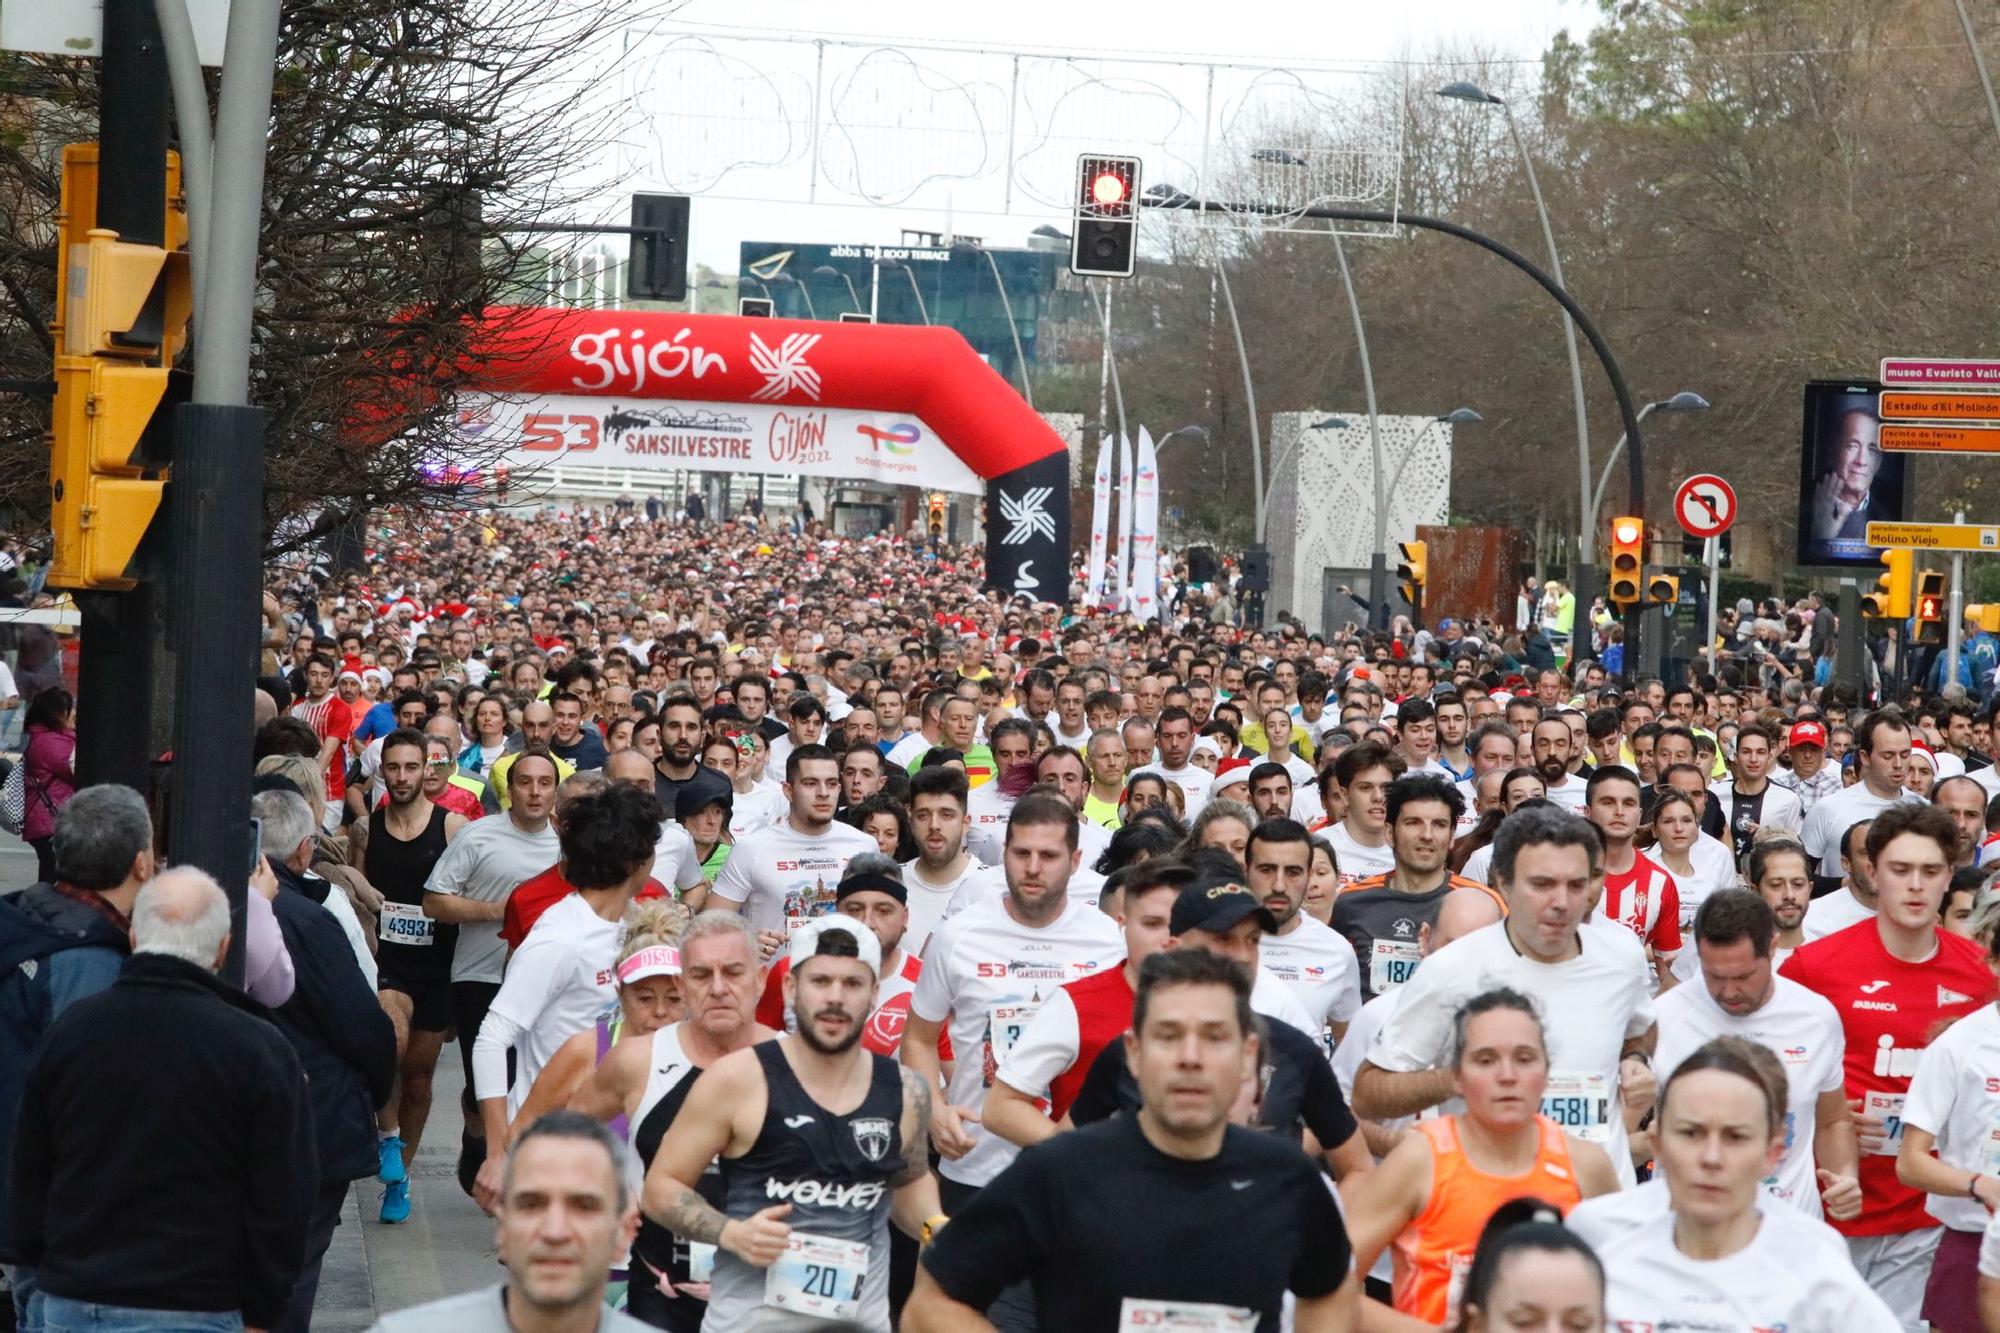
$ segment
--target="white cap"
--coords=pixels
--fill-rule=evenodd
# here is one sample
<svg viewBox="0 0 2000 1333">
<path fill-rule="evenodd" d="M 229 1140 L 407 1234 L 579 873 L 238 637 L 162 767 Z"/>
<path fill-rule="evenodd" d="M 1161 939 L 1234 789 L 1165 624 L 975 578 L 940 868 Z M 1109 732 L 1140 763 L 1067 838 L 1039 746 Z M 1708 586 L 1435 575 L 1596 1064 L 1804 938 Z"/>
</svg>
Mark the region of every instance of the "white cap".
<svg viewBox="0 0 2000 1333">
<path fill-rule="evenodd" d="M 789 942 L 790 967 L 795 975 L 804 962 L 818 954 L 818 942 L 823 935 L 836 932 L 851 936 L 857 947 L 860 959 L 879 980 L 882 962 L 881 945 L 873 930 L 849 917 L 837 914 L 818 918 L 792 933 Z"/>
</svg>

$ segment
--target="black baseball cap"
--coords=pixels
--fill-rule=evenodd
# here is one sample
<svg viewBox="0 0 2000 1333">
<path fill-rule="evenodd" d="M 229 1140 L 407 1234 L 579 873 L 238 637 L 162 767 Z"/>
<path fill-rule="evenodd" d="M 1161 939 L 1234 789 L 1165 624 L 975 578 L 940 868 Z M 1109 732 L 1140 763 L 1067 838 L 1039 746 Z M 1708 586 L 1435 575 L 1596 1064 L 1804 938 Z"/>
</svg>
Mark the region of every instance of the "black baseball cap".
<svg viewBox="0 0 2000 1333">
<path fill-rule="evenodd" d="M 711 804 L 721 805 L 726 816 L 733 813 L 733 791 L 727 779 L 713 769 L 701 768 L 694 777 L 681 785 L 675 794 L 674 817 L 683 822 Z"/>
<path fill-rule="evenodd" d="M 1191 930 L 1200 930 L 1213 934 L 1222 934 L 1246 918 L 1256 916 L 1265 932 L 1275 933 L 1279 926 L 1276 918 L 1237 876 L 1208 875 L 1181 891 L 1171 910 L 1169 927 L 1171 935 L 1180 936 Z"/>
</svg>

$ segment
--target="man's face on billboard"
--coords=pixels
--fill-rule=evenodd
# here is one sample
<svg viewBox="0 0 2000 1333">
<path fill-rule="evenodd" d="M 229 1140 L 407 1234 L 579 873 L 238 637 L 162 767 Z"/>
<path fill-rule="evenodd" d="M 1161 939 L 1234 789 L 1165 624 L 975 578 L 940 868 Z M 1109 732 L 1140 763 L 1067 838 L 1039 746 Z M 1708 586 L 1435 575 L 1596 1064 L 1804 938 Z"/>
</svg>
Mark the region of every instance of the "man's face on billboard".
<svg viewBox="0 0 2000 1333">
<path fill-rule="evenodd" d="M 1879 442 L 1879 424 L 1870 414 L 1850 411 L 1842 416 L 1837 445 L 1836 465 L 1841 487 L 1849 496 L 1858 500 L 1867 494 L 1881 466 L 1882 454 Z"/>
</svg>

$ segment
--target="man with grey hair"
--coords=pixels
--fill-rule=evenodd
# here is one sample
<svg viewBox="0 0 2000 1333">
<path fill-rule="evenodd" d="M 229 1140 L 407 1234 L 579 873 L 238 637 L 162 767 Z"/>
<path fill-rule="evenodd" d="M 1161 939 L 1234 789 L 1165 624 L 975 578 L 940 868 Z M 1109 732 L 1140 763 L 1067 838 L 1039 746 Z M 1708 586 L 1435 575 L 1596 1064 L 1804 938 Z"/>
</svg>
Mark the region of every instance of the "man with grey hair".
<svg viewBox="0 0 2000 1333">
<path fill-rule="evenodd" d="M 308 1077 L 318 1169 L 302 1269 L 278 1329 L 309 1328 L 322 1260 L 339 1220 L 350 1183 L 379 1170 L 377 1115 L 394 1094 L 397 1059 L 394 1026 L 377 1001 L 373 967 L 364 973 L 328 901 L 343 898 L 328 881 L 306 874 L 313 832 L 310 805 L 294 791 L 268 791 L 253 796 L 252 815 L 262 821 L 263 845 L 281 884 L 273 906 L 295 968 L 296 984 L 292 998 L 274 1012 L 279 1028 L 291 1042 Z"/>
<path fill-rule="evenodd" d="M 318 829 L 309 803 L 294 791 L 276 789 L 257 793 L 252 799 L 251 814 L 260 823 L 260 848 L 282 886 L 290 887 L 321 906 L 338 923 L 347 946 L 372 988 L 378 981 L 377 965 L 367 937 L 345 892 L 310 871 Z"/>
<path fill-rule="evenodd" d="M 162 1311 L 186 1313 L 185 1326 L 219 1327 L 238 1318 L 255 1329 L 279 1326 L 301 1266 L 315 1175 L 305 1077 L 297 1055 L 261 1006 L 212 974 L 229 945 L 229 909 L 221 888 L 199 870 L 167 870 L 136 893 L 131 906 L 133 956 L 110 988 L 74 1003 L 52 1026 L 24 1080 L 15 1142 L 11 1258 L 34 1269 L 25 1327 L 163 1327 Z M 161 1225 L 163 1201 L 171 1200 L 171 1225 Z"/>
<path fill-rule="evenodd" d="M 598 1121 L 574 1111 L 555 1111 L 542 1116 L 521 1133 L 508 1152 L 495 1210 L 497 1254 L 508 1270 L 506 1282 L 383 1316 L 369 1333 L 507 1333 L 524 1328 L 577 1330 L 581 1333 L 645 1333 L 651 1326 L 605 1306 L 605 1291 L 611 1267 L 631 1245 L 639 1225 L 638 1200 L 626 1183 L 627 1148 Z"/>
</svg>

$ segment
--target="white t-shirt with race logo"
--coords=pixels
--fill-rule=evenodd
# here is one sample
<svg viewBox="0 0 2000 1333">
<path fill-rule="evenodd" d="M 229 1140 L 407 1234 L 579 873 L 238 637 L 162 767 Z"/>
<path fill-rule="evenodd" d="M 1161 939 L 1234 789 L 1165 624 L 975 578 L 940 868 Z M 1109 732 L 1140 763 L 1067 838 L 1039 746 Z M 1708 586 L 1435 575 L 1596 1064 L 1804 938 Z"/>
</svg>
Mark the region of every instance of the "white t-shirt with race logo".
<svg viewBox="0 0 2000 1333">
<path fill-rule="evenodd" d="M 1412 1072 L 1446 1067 L 1456 1014 L 1468 999 L 1498 987 L 1513 987 L 1536 1000 L 1545 1019 L 1550 1073 L 1543 1110 L 1577 1136 L 1601 1142 L 1626 1186 L 1635 1180 L 1625 1131 L 1618 1069 L 1624 1043 L 1649 1031 L 1656 1017 L 1651 992 L 1652 970 L 1637 939 L 1625 928 L 1587 926 L 1579 931 L 1579 955 L 1559 963 L 1540 963 L 1516 950 L 1504 920 L 1465 935 L 1431 954 L 1403 985 L 1403 997 L 1364 1058 L 1390 1072 Z M 1445 1108 L 1455 1112 L 1461 1105 L 1455 1098 Z"/>
<path fill-rule="evenodd" d="M 1001 794 L 997 783 L 990 782 L 970 792 L 967 802 L 967 821 L 966 846 L 975 858 L 987 865 L 999 865 L 1001 858 L 1007 824 L 1017 798 Z"/>
<path fill-rule="evenodd" d="M 967 856 L 963 870 L 947 883 L 934 885 L 923 877 L 918 860 L 902 863 L 903 880 L 908 896 L 909 920 L 903 942 L 904 950 L 921 958 L 928 939 L 945 916 L 956 896 L 966 883 L 986 869 L 975 858 Z"/>
<path fill-rule="evenodd" d="M 757 930 L 784 933 L 813 916 L 832 914 L 838 880 L 853 855 L 880 850 L 874 837 L 836 821 L 817 833 L 801 832 L 787 819 L 754 832 L 734 846 L 712 889 L 713 895 L 725 901 L 716 905 L 738 904 L 747 921 Z"/>
<path fill-rule="evenodd" d="M 1923 1051 L 1905 1099 L 1903 1125 L 1934 1134 L 1938 1159 L 1969 1172 L 2000 1176 L 2000 1092 L 1994 1092 L 1996 1071 L 2000 1071 L 2000 1015 L 1990 1003 L 1950 1025 Z M 1946 1226 L 1956 1231 L 1983 1232 L 1989 1216 L 1984 1206 L 1973 1200 L 1932 1194 L 1927 1196 L 1926 1211 Z"/>
<path fill-rule="evenodd" d="M 569 1037 L 586 1030 L 616 1006 L 616 962 L 624 927 L 621 922 L 599 917 L 579 893 L 571 893 L 544 911 L 507 963 L 506 974 L 474 1044 L 475 1093 L 481 1099 L 506 1095 L 510 1119 L 519 1108 L 538 1075 Z M 511 1088 L 507 1085 L 505 1055 L 510 1047 L 517 1052 L 517 1067 Z"/>
<path fill-rule="evenodd" d="M 1810 1251 L 1805 1263 L 1791 1231 L 1766 1212 L 1760 1218 L 1757 1234 L 1745 1248 L 1718 1260 L 1699 1260 L 1681 1253 L 1674 1240 L 1675 1223 L 1671 1213 L 1625 1232 L 1597 1247 L 1606 1273 L 1606 1311 L 1611 1329 L 1782 1329 L 1789 1333 L 1901 1333 L 1903 1325 L 1853 1268 L 1830 1252 Z"/>
<path fill-rule="evenodd" d="M 1587 780 L 1575 774 L 1565 774 L 1563 783 L 1545 786 L 1547 799 L 1575 813 L 1581 813 L 1584 809 Z"/>
<path fill-rule="evenodd" d="M 1317 919 L 1301 913 L 1290 933 L 1264 936 L 1259 946 L 1260 968 L 1287 987 L 1321 1029 L 1320 1035 L 1330 1053 L 1332 1046 L 1330 1024 L 1351 1022 L 1361 1008 L 1359 970 L 1353 944 Z"/>
<path fill-rule="evenodd" d="M 1362 879 L 1389 872 L 1394 869 L 1393 853 L 1386 840 L 1381 846 L 1369 847 L 1356 841 L 1343 821 L 1328 826 L 1323 832 L 1335 852 L 1339 884 L 1343 889 Z"/>
<path fill-rule="evenodd" d="M 1003 896 L 982 896 L 937 928 L 926 951 L 925 964 L 912 999 L 911 1013 L 928 1022 L 947 1020 L 956 1062 L 946 1092 L 951 1105 L 979 1110 L 999 1066 L 1041 1005 L 1064 984 L 1121 963 L 1126 949 L 1117 924 L 1094 907 L 1072 900 L 1060 916 L 1043 927 L 1025 926 L 1012 918 Z M 1005 1140 L 975 1125 L 968 1127 L 974 1143 L 964 1157 L 940 1163 L 941 1175 L 966 1186 L 985 1186 L 1011 1162 L 1019 1150 Z"/>
<path fill-rule="evenodd" d="M 1845 1034 L 1835 1010 L 1829 1001 L 1785 977 L 1774 977 L 1772 994 L 1759 1010 L 1739 1017 L 1721 1009 L 1699 977 L 1670 990 L 1656 999 L 1659 1033 L 1653 1064 L 1656 1079 L 1662 1084 L 1690 1054 L 1710 1040 L 1727 1036 L 1745 1038 L 1771 1051 L 1786 1069 L 1788 1094 L 1785 1118 L 1785 1152 L 1766 1186 L 1797 1209 L 1817 1218 L 1823 1214 L 1814 1153 L 1818 1098 L 1825 1092 L 1844 1089 Z"/>
<path fill-rule="evenodd" d="M 1159 776 L 1175 783 L 1183 793 L 1186 819 L 1190 821 L 1198 815 L 1208 799 L 1214 780 L 1213 775 L 1206 770 L 1190 763 L 1179 769 L 1169 769 L 1158 763 L 1149 763 L 1136 768 L 1130 776 L 1145 773 Z"/>
</svg>

